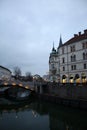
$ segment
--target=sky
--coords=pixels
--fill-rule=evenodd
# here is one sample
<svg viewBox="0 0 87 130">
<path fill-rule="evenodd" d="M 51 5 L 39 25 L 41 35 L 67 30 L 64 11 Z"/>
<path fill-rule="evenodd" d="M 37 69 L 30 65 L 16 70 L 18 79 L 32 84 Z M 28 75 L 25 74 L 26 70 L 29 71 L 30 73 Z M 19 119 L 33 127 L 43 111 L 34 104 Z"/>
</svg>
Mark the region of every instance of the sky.
<svg viewBox="0 0 87 130">
<path fill-rule="evenodd" d="M 37 74 L 43 76 L 43 75 L 48 73 L 49 71 L 49 56 L 53 46 L 53 41 L 55 45 L 55 48 L 57 48 L 59 44 L 59 40 L 60 36 L 61 35 L 63 43 L 67 41 L 71 38 L 72 38 L 74 34 L 78 33 L 80 31 L 83 33 L 84 30 L 87 29 L 87 0 L 0 0 L 0 65 L 6 67 L 12 71 L 14 70 L 14 67 L 18 66 L 21 70 L 23 75 L 27 72 L 31 72 L 32 75 Z"/>
</svg>

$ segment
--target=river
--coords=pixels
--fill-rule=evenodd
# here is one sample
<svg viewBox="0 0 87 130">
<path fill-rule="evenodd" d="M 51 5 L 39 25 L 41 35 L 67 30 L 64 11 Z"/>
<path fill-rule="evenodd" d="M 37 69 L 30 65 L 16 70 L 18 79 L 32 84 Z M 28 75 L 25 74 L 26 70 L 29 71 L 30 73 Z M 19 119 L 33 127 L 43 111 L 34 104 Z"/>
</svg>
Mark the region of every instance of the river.
<svg viewBox="0 0 87 130">
<path fill-rule="evenodd" d="M 87 130 L 87 111 L 83 110 L 80 110 L 67 107 L 45 102 L 37 101 L 26 102 L 20 103 L 14 103 L 5 99 L 1 98 L 0 99 L 0 130 Z"/>
</svg>

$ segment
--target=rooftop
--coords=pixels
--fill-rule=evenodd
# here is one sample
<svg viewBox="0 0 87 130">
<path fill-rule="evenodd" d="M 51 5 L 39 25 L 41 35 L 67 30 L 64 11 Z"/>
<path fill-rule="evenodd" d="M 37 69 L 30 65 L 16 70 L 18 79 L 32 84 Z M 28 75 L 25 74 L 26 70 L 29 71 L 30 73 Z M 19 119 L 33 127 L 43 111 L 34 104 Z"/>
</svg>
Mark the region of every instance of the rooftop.
<svg viewBox="0 0 87 130">
<path fill-rule="evenodd" d="M 73 37 L 63 44 L 62 46 L 68 45 L 72 43 L 78 42 L 82 40 L 87 39 L 87 29 L 83 31 L 85 32 L 83 33 L 82 35 L 80 31 L 78 34 L 74 34 L 74 37 Z"/>
</svg>

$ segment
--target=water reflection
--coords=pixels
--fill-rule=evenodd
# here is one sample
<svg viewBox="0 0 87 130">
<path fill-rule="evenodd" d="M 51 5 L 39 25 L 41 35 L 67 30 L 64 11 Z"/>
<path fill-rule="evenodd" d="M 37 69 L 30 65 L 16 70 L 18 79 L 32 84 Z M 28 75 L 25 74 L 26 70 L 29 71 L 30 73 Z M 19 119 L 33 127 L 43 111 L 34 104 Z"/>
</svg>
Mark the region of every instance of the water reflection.
<svg viewBox="0 0 87 130">
<path fill-rule="evenodd" d="M 3 130 L 8 130 L 6 129 L 13 130 L 11 129 L 16 130 L 14 129 L 18 130 L 20 129 L 21 130 L 37 130 L 35 129 L 42 130 L 86 130 L 87 128 L 87 112 L 82 110 L 74 109 L 66 107 L 60 106 L 54 104 L 37 101 L 32 101 L 34 102 L 18 103 L 11 104 L 9 105 L 8 103 L 2 104 L 0 102 L 0 129 Z"/>
</svg>

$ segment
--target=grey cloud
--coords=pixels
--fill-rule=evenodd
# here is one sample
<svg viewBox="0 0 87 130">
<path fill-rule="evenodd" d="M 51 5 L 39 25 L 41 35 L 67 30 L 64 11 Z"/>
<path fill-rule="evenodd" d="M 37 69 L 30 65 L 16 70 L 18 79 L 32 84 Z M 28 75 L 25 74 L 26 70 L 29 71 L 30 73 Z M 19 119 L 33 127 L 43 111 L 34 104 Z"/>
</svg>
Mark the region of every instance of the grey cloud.
<svg viewBox="0 0 87 130">
<path fill-rule="evenodd" d="M 9 0 L 1 0 L 0 3 L 0 60 L 0 64 L 5 65 L 10 69 L 11 67 L 12 70 L 13 66 L 18 66 L 22 68 L 23 73 L 29 70 L 33 73 L 38 73 L 42 75 L 46 73 L 48 70 L 48 61 L 49 55 L 52 47 L 52 43 L 54 40 L 56 48 L 58 45 L 60 35 L 60 33 L 62 34 L 63 42 L 64 42 L 70 38 L 71 38 L 73 34 L 83 30 L 87 28 L 87 17 L 86 19 L 87 13 L 87 1 L 85 0 L 72 0 L 64 0 L 66 1 L 60 0 L 62 1 L 54 0 L 13 0 L 15 1 Z"/>
</svg>

